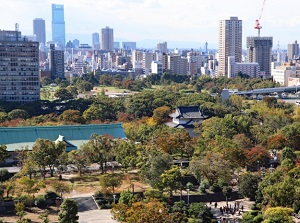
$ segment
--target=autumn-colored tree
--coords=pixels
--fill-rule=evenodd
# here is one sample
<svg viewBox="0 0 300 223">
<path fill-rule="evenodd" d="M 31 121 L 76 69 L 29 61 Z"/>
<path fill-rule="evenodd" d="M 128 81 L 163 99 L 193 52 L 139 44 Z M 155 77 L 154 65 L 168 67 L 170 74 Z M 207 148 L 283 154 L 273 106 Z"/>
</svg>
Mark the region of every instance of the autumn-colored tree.
<svg viewBox="0 0 300 223">
<path fill-rule="evenodd" d="M 288 223 L 292 223 L 294 222 L 292 217 L 293 209 L 289 208 L 281 207 L 275 207 L 271 208 L 268 208 L 263 214 L 264 221 L 261 223 L 277 223 L 281 222 Z"/>
<path fill-rule="evenodd" d="M 81 111 L 75 110 L 68 109 L 70 110 L 66 110 L 61 114 L 60 119 L 64 121 L 65 122 L 78 123 L 82 124 L 85 123 L 85 119 L 82 116 L 80 112 Z"/>
<path fill-rule="evenodd" d="M 170 114 L 171 114 L 171 108 L 167 106 L 163 106 L 156 108 L 153 112 L 153 116 L 152 116 L 156 121 L 159 125 L 160 124 L 164 122 L 168 119 Z"/>
<path fill-rule="evenodd" d="M 79 150 L 74 150 L 68 153 L 68 161 L 69 163 L 74 165 L 76 170 L 80 176 L 86 171 L 87 167 L 90 163 L 90 161 L 84 149 L 77 149 Z"/>
<path fill-rule="evenodd" d="M 277 134 L 275 135 L 274 135 L 268 138 L 267 145 L 267 149 L 272 150 L 281 150 L 285 147 L 288 146 L 288 140 L 282 135 Z"/>
<path fill-rule="evenodd" d="M 264 166 L 265 168 L 269 163 L 271 157 L 269 151 L 264 148 L 257 147 L 253 147 L 251 150 L 246 153 L 247 165 L 248 168 L 256 169 L 257 171 L 260 167 Z"/>
<path fill-rule="evenodd" d="M 107 190 L 111 190 L 114 195 L 115 192 L 115 188 L 117 188 L 121 186 L 122 184 L 122 176 L 121 176 L 117 174 L 107 174 L 100 176 L 100 184 L 102 188 L 102 189 Z"/>
</svg>

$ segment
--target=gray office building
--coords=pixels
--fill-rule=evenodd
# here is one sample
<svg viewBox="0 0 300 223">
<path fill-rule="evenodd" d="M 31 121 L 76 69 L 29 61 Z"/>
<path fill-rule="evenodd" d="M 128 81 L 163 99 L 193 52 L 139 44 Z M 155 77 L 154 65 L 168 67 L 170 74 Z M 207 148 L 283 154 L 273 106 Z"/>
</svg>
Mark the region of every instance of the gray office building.
<svg viewBox="0 0 300 223">
<path fill-rule="evenodd" d="M 266 78 L 270 77 L 271 75 L 271 69 L 272 55 L 273 37 L 247 37 L 247 62 L 251 63 L 255 63 L 255 62 L 259 64 L 261 73 L 261 77 Z"/>
<path fill-rule="evenodd" d="M 94 50 L 99 50 L 100 48 L 100 38 L 99 33 L 93 33 L 92 36 L 92 46 Z"/>
<path fill-rule="evenodd" d="M 291 44 L 288 44 L 287 54 L 288 58 L 289 61 L 299 57 L 299 45 L 296 40 L 295 43 Z"/>
<path fill-rule="evenodd" d="M 114 40 L 113 29 L 112 29 L 108 27 L 101 29 L 101 50 L 109 51 L 113 51 L 114 49 Z"/>
<path fill-rule="evenodd" d="M 64 5 L 56 4 L 52 4 L 52 42 L 53 40 L 56 44 L 62 48 L 66 47 L 65 46 L 65 30 L 64 11 Z"/>
<path fill-rule="evenodd" d="M 40 99 L 40 90 L 39 67 L 39 43 L 30 41 L 25 37 L 21 37 L 21 32 L 17 30 L 15 31 L 6 31 L 0 30 L 0 100 L 24 103 L 35 101 Z"/>
<path fill-rule="evenodd" d="M 55 45 L 54 44 L 50 44 L 49 61 L 49 68 L 51 72 L 51 78 L 54 79 L 58 78 L 62 79 L 66 78 L 64 76 L 64 51 L 55 49 Z"/>
<path fill-rule="evenodd" d="M 37 36 L 36 37 L 36 41 L 40 43 L 41 45 L 42 43 L 44 47 L 46 43 L 46 33 L 45 24 L 45 20 L 41 18 L 37 18 L 33 20 L 33 35 Z"/>
</svg>

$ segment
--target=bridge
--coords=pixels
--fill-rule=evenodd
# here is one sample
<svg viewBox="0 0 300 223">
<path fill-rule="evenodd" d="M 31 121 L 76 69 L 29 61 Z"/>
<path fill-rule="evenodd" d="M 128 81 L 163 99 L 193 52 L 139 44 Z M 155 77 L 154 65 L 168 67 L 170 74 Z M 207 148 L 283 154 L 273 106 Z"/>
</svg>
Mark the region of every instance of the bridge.
<svg viewBox="0 0 300 223">
<path fill-rule="evenodd" d="M 261 94 L 268 94 L 276 92 L 278 93 L 281 92 L 298 92 L 296 91 L 300 90 L 300 86 L 292 86 L 290 87 L 284 87 L 266 88 L 256 89 L 245 91 L 236 91 L 230 92 L 229 90 L 229 95 L 244 95 Z M 223 92 L 225 90 L 224 88 Z"/>
</svg>

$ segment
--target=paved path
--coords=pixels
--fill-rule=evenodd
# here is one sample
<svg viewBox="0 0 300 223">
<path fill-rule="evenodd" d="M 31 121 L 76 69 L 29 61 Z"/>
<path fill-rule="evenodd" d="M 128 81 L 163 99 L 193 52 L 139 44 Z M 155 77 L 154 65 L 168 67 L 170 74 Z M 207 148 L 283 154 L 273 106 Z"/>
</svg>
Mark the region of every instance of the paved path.
<svg viewBox="0 0 300 223">
<path fill-rule="evenodd" d="M 90 210 L 92 211 L 79 212 L 79 223 L 117 223 L 117 221 L 113 220 L 111 215 L 110 210 Z"/>
<path fill-rule="evenodd" d="M 91 210 L 98 210 L 98 208 L 93 199 L 90 195 L 89 197 L 80 197 L 72 198 L 77 202 L 78 208 L 78 210 L 79 212 L 83 212 Z"/>
</svg>

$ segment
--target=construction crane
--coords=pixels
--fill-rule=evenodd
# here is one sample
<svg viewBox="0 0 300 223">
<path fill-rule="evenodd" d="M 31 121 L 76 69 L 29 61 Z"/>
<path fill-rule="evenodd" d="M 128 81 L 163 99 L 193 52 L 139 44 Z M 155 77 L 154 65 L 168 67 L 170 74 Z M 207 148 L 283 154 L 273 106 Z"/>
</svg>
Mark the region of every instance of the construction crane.
<svg viewBox="0 0 300 223">
<path fill-rule="evenodd" d="M 260 37 L 260 30 L 262 27 L 260 24 L 260 22 L 262 15 L 264 7 L 266 0 L 263 1 L 263 6 L 262 6 L 260 14 L 258 19 L 256 19 L 255 26 L 254 28 L 258 30 L 258 37 Z"/>
</svg>

